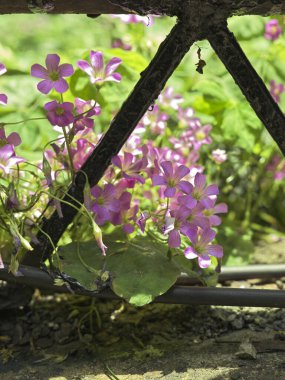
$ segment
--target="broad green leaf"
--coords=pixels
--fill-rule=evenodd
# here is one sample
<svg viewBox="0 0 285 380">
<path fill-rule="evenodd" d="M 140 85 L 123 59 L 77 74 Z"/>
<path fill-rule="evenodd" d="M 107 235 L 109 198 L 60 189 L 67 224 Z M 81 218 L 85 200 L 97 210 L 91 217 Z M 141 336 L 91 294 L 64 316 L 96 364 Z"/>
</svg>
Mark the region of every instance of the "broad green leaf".
<svg viewBox="0 0 285 380">
<path fill-rule="evenodd" d="M 145 237 L 138 237 L 126 244 L 125 250 L 120 253 L 109 256 L 107 260 L 107 267 L 114 276 L 113 289 L 118 295 L 126 299 L 132 304 L 137 306 L 141 306 L 152 301 L 156 297 L 166 292 L 175 282 L 180 273 L 178 267 L 166 257 L 167 246 Z"/>
<path fill-rule="evenodd" d="M 111 235 L 103 240 L 108 247 L 106 259 L 102 257 L 101 253 L 94 241 L 83 243 L 74 243 L 61 247 L 60 254 L 63 258 L 63 271 L 69 276 L 74 278 L 84 287 L 89 290 L 96 290 L 96 281 L 100 271 L 103 269 L 111 272 L 113 281 L 112 286 L 115 293 L 137 306 L 141 306 L 151 302 L 156 297 L 166 292 L 175 282 L 180 273 L 180 269 L 175 264 L 167 258 L 166 253 L 167 247 L 163 244 L 145 237 L 138 237 L 130 241 L 118 241 L 118 238 Z"/>
</svg>

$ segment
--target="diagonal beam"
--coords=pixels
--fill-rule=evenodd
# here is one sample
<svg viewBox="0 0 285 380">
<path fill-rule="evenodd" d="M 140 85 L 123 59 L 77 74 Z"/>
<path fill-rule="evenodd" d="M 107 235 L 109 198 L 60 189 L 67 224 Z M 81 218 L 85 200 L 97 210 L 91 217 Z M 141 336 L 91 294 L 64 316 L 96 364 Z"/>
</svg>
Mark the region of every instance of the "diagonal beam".
<svg viewBox="0 0 285 380">
<path fill-rule="evenodd" d="M 270 94 L 264 83 L 255 70 L 246 56 L 232 33 L 228 29 L 226 24 L 216 26 L 207 37 L 213 48 L 247 99 L 253 109 L 279 147 L 285 157 L 285 118 L 279 107 Z"/>
<path fill-rule="evenodd" d="M 171 32 L 160 46 L 155 56 L 150 64 L 145 71 L 141 73 L 141 77 L 131 94 L 122 106 L 120 110 L 113 120 L 108 131 L 99 143 L 87 161 L 82 168 L 82 172 L 78 172 L 73 183 L 69 189 L 63 200 L 72 204 L 78 208 L 78 202 L 83 202 L 83 192 L 87 175 L 91 187 L 94 186 L 101 178 L 108 167 L 113 156 L 117 154 L 133 131 L 144 114 L 160 93 L 168 79 L 172 74 L 192 45 L 199 37 L 196 25 L 179 21 L 174 27 Z M 26 255 L 24 263 L 28 265 L 38 265 L 49 257 L 53 250 L 52 246 L 46 235 L 49 235 L 52 239 L 55 246 L 67 227 L 71 223 L 77 212 L 74 208 L 62 202 L 62 208 L 63 218 L 59 218 L 58 214 L 54 212 L 50 219 L 44 221 L 42 229 L 45 233 L 39 232 L 37 236 L 39 242 L 35 247 L 34 251 Z M 70 197 L 70 195 L 78 201 L 74 202 Z"/>
</svg>

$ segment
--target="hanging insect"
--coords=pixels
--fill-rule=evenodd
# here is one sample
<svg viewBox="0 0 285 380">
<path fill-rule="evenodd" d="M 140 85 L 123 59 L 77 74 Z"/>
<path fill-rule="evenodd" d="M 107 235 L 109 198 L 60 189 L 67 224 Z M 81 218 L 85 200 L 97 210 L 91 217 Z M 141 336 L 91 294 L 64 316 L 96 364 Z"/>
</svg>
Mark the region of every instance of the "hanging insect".
<svg viewBox="0 0 285 380">
<path fill-rule="evenodd" d="M 198 47 L 197 53 L 199 61 L 196 64 L 197 67 L 196 70 L 198 73 L 203 74 L 203 69 L 206 65 L 206 62 L 202 59 L 201 58 L 201 49 L 202 48 Z"/>
</svg>

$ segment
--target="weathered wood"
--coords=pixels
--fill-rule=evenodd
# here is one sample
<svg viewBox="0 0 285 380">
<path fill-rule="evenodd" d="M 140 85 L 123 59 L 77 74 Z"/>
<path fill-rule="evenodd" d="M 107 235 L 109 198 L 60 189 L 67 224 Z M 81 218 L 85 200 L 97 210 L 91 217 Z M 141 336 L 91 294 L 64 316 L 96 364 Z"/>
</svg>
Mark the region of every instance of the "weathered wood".
<svg viewBox="0 0 285 380">
<path fill-rule="evenodd" d="M 123 13 L 122 8 L 109 2 L 108 0 L 38 0 L 0 0 L 0 14 L 33 13 L 68 14 L 76 13 L 77 14 L 117 14 Z"/>
<path fill-rule="evenodd" d="M 246 56 L 232 33 L 227 28 L 226 23 L 224 26 L 220 26 L 209 35 L 208 39 L 213 48 L 247 99 L 253 109 L 279 147 L 285 157 L 285 117 L 262 80 L 257 73 Z"/>
<path fill-rule="evenodd" d="M 285 14 L 285 0 L 184 0 L 102 0 L 14 0 L 10 1 L 4 0 L 0 0 L 0 14 L 15 13 L 33 13 L 33 8 L 35 9 L 42 7 L 49 13 L 57 13 L 61 14 L 66 13 L 99 14 L 122 13 L 128 13 L 135 12 L 139 14 L 152 14 L 174 16 L 182 17 L 191 15 L 192 10 L 198 6 L 203 14 L 213 18 L 226 18 L 232 15 L 237 14 L 241 15 L 248 14 L 253 14 L 265 16 L 275 14 Z"/>
</svg>

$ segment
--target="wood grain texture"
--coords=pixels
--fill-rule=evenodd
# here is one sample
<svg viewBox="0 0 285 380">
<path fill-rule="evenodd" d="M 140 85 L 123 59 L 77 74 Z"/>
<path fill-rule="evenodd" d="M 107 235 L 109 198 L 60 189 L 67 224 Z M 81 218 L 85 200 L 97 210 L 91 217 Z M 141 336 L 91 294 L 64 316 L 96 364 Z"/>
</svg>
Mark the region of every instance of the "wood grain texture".
<svg viewBox="0 0 285 380">
<path fill-rule="evenodd" d="M 106 14 L 115 13 L 125 13 L 152 14 L 174 16 L 182 17 L 191 15 L 192 10 L 196 5 L 196 0 L 104 0 L 54 0 L 54 7 L 49 13 L 60 13 Z M 230 0 L 199 0 L 199 6 L 204 14 L 210 14 L 216 16 L 228 17 L 234 14 L 242 15 L 247 14 L 267 15 L 278 14 L 285 14 L 285 0 L 238 0 L 234 1 Z M 28 5 L 28 0 L 14 0 L 10 1 L 4 0 L 0 0 L 0 14 L 17 13 L 32 13 Z M 35 3 L 39 4 L 46 1 L 52 2 L 52 0 L 29 0 Z"/>
</svg>

